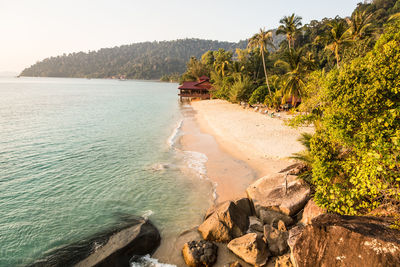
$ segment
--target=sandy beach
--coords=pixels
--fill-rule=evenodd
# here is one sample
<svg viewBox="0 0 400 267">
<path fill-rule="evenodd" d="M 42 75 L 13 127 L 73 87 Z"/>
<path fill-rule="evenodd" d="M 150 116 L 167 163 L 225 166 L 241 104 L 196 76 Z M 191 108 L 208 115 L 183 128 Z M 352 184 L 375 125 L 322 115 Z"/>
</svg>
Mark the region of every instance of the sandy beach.
<svg viewBox="0 0 400 267">
<path fill-rule="evenodd" d="M 245 162 L 256 171 L 258 178 L 271 173 L 277 172 L 293 162 L 288 158 L 294 153 L 305 149 L 297 140 L 302 132 L 313 132 L 313 127 L 302 127 L 295 129 L 285 125 L 283 119 L 277 117 L 271 118 L 270 116 L 256 112 L 252 109 L 246 109 L 236 104 L 232 104 L 226 101 L 220 100 L 208 100 L 202 101 L 192 102 L 192 106 L 196 113 L 196 119 L 202 131 L 215 137 L 220 147 L 234 157 Z"/>
<path fill-rule="evenodd" d="M 183 118 L 182 129 L 183 134 L 179 139 L 180 148 L 184 151 L 193 151 L 202 153 L 207 157 L 206 168 L 206 178 L 215 185 L 215 202 L 220 202 L 244 196 L 246 188 L 257 179 L 268 174 L 275 173 L 293 163 L 289 158 L 292 153 L 298 152 L 304 149 L 297 140 L 302 132 L 312 132 L 313 128 L 305 128 L 293 129 L 285 125 L 283 119 L 275 118 L 256 112 L 252 109 L 244 109 L 239 105 L 220 100 L 204 100 L 204 101 L 191 102 L 190 106 L 185 103 L 182 107 Z M 200 237 L 196 229 L 189 230 L 177 237 L 164 239 L 154 256 L 162 262 L 166 262 L 180 266 L 185 266 L 181 254 L 181 250 L 184 243 Z M 227 251 L 226 247 L 220 246 L 220 255 L 215 266 L 224 266 L 228 261 L 237 260 L 233 254 Z M 244 267 L 248 265 L 241 261 Z"/>
</svg>

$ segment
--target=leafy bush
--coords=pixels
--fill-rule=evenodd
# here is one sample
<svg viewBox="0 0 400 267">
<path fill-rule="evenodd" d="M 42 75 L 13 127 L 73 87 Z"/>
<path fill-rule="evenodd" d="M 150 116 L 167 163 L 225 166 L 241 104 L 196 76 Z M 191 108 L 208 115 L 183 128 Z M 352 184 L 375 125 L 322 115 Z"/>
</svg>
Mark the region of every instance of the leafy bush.
<svg viewBox="0 0 400 267">
<path fill-rule="evenodd" d="M 383 204 L 390 203 L 398 206 L 400 202 L 400 54 L 400 21 L 387 27 L 387 31 L 379 40 L 373 50 L 364 57 L 357 59 L 337 70 L 330 73 L 327 79 L 327 100 L 320 126 L 310 143 L 313 159 L 313 183 L 315 187 L 315 198 L 316 202 L 330 211 L 353 215 L 367 212 Z"/>
<path fill-rule="evenodd" d="M 249 100 L 249 104 L 252 105 L 262 103 L 264 102 L 265 98 L 268 94 L 268 87 L 265 85 L 261 86 L 259 86 L 252 94 Z"/>
<path fill-rule="evenodd" d="M 242 101 L 248 101 L 254 89 L 254 88 L 253 84 L 251 80 L 248 76 L 245 76 L 241 79 L 239 79 L 235 81 L 230 90 L 230 101 L 236 103 Z"/>
</svg>

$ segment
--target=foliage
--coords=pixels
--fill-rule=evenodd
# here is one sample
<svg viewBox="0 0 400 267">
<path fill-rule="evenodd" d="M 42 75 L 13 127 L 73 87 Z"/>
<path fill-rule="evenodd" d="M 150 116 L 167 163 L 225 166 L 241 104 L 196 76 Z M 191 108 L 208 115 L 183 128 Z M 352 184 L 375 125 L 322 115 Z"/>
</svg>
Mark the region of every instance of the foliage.
<svg viewBox="0 0 400 267">
<path fill-rule="evenodd" d="M 277 34 L 285 34 L 287 39 L 289 50 L 294 47 L 295 36 L 299 29 L 299 28 L 302 24 L 301 22 L 302 18 L 300 16 L 296 16 L 294 13 L 290 16 L 286 16 L 280 20 L 281 25 L 278 27 Z"/>
<path fill-rule="evenodd" d="M 231 102 L 236 103 L 242 101 L 247 101 L 250 97 L 254 89 L 254 87 L 250 78 L 250 77 L 246 76 L 241 79 L 236 80 L 232 85 L 230 92 L 230 96 L 229 98 Z"/>
<path fill-rule="evenodd" d="M 261 85 L 263 86 L 259 86 L 256 90 L 255 89 L 251 96 L 249 100 L 249 104 L 252 105 L 264 103 L 264 101 L 266 97 L 268 94 L 268 87 L 265 85 Z"/>
<path fill-rule="evenodd" d="M 400 22 L 388 26 L 387 31 L 377 43 L 374 49 L 364 57 L 355 60 L 350 64 L 345 64 L 340 71 L 336 70 L 329 74 L 327 84 L 328 89 L 327 100 L 330 103 L 325 106 L 320 128 L 311 141 L 311 152 L 314 158 L 313 167 L 313 182 L 315 186 L 315 201 L 330 211 L 337 212 L 343 214 L 358 214 L 367 212 L 385 203 L 400 204 L 400 199 L 400 94 Z"/>
<path fill-rule="evenodd" d="M 123 76 L 135 79 L 158 79 L 164 75 L 169 75 L 175 73 L 183 73 L 185 70 L 185 63 L 192 57 L 200 58 L 202 54 L 209 50 L 217 50 L 220 48 L 233 51 L 237 48 L 245 48 L 247 44 L 246 40 L 237 43 L 195 39 L 183 39 L 174 41 L 150 42 L 137 43 L 133 44 L 110 48 L 104 48 L 97 51 L 82 52 L 48 58 L 41 61 L 24 70 L 21 74 L 23 76 L 46 77 L 76 77 L 99 78 L 107 78 Z"/>
</svg>

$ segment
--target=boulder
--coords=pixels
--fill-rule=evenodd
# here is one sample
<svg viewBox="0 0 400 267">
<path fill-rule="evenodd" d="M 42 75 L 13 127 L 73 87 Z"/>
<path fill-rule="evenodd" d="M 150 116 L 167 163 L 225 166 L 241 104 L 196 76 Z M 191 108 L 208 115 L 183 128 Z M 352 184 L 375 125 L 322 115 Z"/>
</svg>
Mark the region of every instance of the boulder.
<svg viewBox="0 0 400 267">
<path fill-rule="evenodd" d="M 228 248 L 235 254 L 246 262 L 255 266 L 261 266 L 265 265 L 267 261 L 270 254 L 267 248 L 265 243 L 261 237 L 255 233 L 250 233 L 241 237 L 234 239 L 228 243 Z"/>
<path fill-rule="evenodd" d="M 185 244 L 182 250 L 182 253 L 186 264 L 191 267 L 203 267 L 211 266 L 215 263 L 217 259 L 217 255 L 218 247 L 214 243 L 202 240 L 200 241 L 192 241 L 185 243 Z"/>
<path fill-rule="evenodd" d="M 374 217 L 343 216 L 331 214 L 324 214 L 312 220 L 312 224 L 305 227 L 293 244 L 291 257 L 295 266 L 352 266 L 356 267 L 375 266 L 400 266 L 400 231 L 389 228 L 387 223 L 381 219 Z"/>
<path fill-rule="evenodd" d="M 124 229 L 110 236 L 105 244 L 98 248 L 89 256 L 75 265 L 73 266 L 95 266 L 99 267 L 126 266 L 130 266 L 129 260 L 134 256 L 141 256 L 152 253 L 159 246 L 161 238 L 159 233 L 155 226 L 148 221 L 149 220 L 139 219 L 135 225 Z M 63 267 L 68 265 L 59 265 Z"/>
<path fill-rule="evenodd" d="M 250 202 L 248 198 L 246 197 L 242 197 L 244 198 L 239 198 L 233 201 L 235 205 L 243 211 L 248 217 L 253 215 L 252 207 Z"/>
<path fill-rule="evenodd" d="M 305 182 L 298 180 L 296 176 L 291 175 L 287 175 L 287 187 L 286 184 L 286 175 L 279 172 L 278 174 L 270 175 L 264 177 L 258 180 L 248 187 L 246 191 L 248 198 L 253 202 L 255 213 L 260 216 L 260 210 L 275 210 L 290 216 L 295 214 L 302 209 L 308 200 L 310 195 L 310 187 Z"/>
<path fill-rule="evenodd" d="M 319 216 L 320 215 L 326 213 L 326 210 L 317 206 L 314 200 L 310 199 L 306 205 L 303 212 L 301 222 L 302 223 L 306 225 L 311 224 L 312 219 Z"/>
<path fill-rule="evenodd" d="M 242 266 L 239 261 L 236 261 L 231 263 L 230 262 L 229 267 L 242 267 Z"/>
<path fill-rule="evenodd" d="M 294 220 L 289 216 L 279 212 L 272 210 L 267 210 L 261 209 L 260 212 L 260 218 L 263 222 L 265 224 L 272 225 L 276 226 L 278 222 L 280 220 L 284 222 L 286 226 L 290 226 L 290 225 L 294 224 Z"/>
<path fill-rule="evenodd" d="M 292 175 L 298 175 L 303 172 L 307 170 L 308 168 L 306 164 L 302 163 L 295 163 L 285 168 L 278 172 L 281 173 L 286 173 Z"/>
<path fill-rule="evenodd" d="M 275 267 L 293 267 L 293 265 L 290 259 L 290 253 L 287 253 L 287 254 L 277 257 L 276 261 L 275 262 Z"/>
<path fill-rule="evenodd" d="M 265 225 L 264 228 L 264 236 L 267 241 L 269 251 L 275 256 L 280 256 L 284 254 L 287 251 L 288 247 L 287 241 L 290 234 L 286 231 L 280 231 L 277 229 L 269 225 Z"/>
<path fill-rule="evenodd" d="M 257 232 L 263 233 L 264 229 L 264 225 L 262 221 L 258 218 L 254 216 L 250 216 L 249 219 L 249 228 L 248 232 L 259 233 Z"/>
<path fill-rule="evenodd" d="M 214 208 L 214 211 L 206 217 L 206 220 L 197 228 L 205 240 L 221 242 L 228 242 L 232 239 L 241 236 L 247 232 L 249 222 L 247 217 L 244 211 L 238 207 L 232 202 L 228 201 Z"/>
</svg>

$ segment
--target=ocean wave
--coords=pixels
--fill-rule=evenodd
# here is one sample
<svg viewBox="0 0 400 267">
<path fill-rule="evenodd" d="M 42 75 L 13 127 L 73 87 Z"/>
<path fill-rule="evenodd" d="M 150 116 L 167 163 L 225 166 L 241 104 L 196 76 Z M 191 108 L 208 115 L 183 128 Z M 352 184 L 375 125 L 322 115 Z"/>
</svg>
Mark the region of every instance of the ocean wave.
<svg viewBox="0 0 400 267">
<path fill-rule="evenodd" d="M 184 160 L 189 168 L 193 170 L 202 178 L 206 178 L 207 172 L 206 165 L 205 165 L 208 160 L 208 157 L 204 154 L 199 152 L 193 151 L 183 151 L 184 155 Z"/>
<path fill-rule="evenodd" d="M 146 210 L 142 215 L 141 217 L 145 219 L 146 220 L 148 220 L 149 217 L 155 213 L 151 210 Z"/>
<path fill-rule="evenodd" d="M 174 146 L 176 140 L 179 135 L 179 130 L 181 129 L 183 122 L 183 120 L 180 120 L 177 125 L 177 127 L 175 127 L 172 133 L 168 139 L 167 140 L 168 145 L 171 147 L 173 147 L 173 144 Z"/>
<path fill-rule="evenodd" d="M 144 256 L 139 258 L 135 258 L 134 261 L 131 261 L 130 266 L 133 267 L 176 267 L 176 265 L 161 263 L 157 261 L 159 260 L 150 257 L 150 255 L 146 255 Z"/>
</svg>

